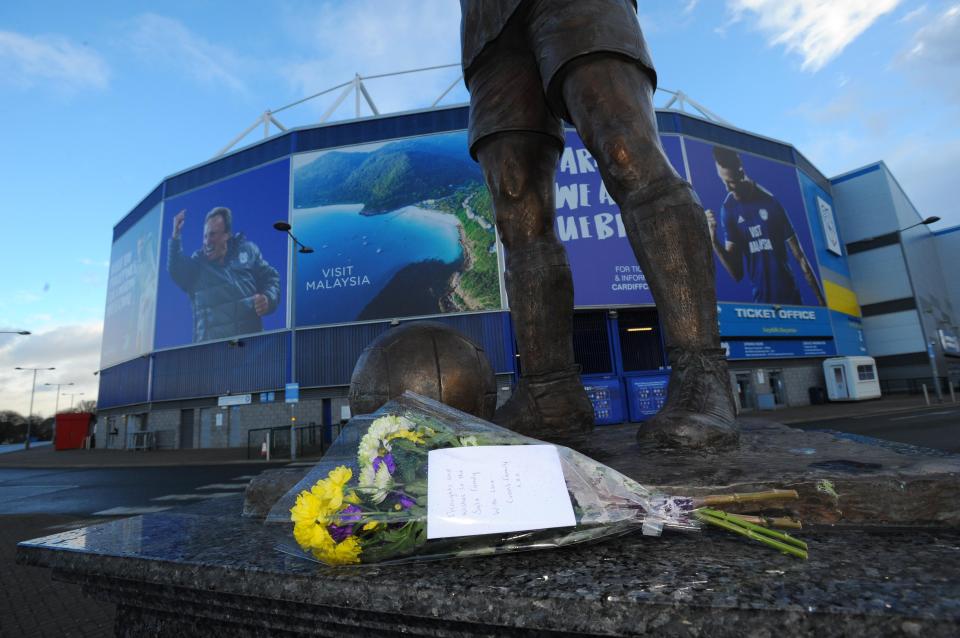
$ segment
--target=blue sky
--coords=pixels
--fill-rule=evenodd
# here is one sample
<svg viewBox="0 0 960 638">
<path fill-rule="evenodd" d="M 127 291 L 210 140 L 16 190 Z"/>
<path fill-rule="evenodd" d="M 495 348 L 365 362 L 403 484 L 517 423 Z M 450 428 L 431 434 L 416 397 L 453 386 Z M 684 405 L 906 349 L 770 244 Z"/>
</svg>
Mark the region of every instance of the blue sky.
<svg viewBox="0 0 960 638">
<path fill-rule="evenodd" d="M 41 384 L 74 382 L 73 390 L 94 398 L 112 226 L 166 176 L 209 159 L 268 108 L 274 109 L 354 77 L 459 62 L 459 8 L 454 0 L 394 0 L 235 2 L 192 1 L 71 3 L 36 0 L 30 3 L 4 3 L 0 11 L 0 102 L 4 105 L 0 150 L 0 273 L 0 329 L 29 329 L 31 337 L 0 335 L 0 409 L 28 410 L 30 374 L 13 371 L 14 366 L 56 366 L 58 370 L 40 375 L 36 411 L 52 414 L 56 393 Z M 880 159 L 885 160 L 922 213 L 943 216 L 940 228 L 960 223 L 954 192 L 960 152 L 960 2 L 908 0 L 640 0 L 640 20 L 653 53 L 662 87 L 683 91 L 735 126 L 792 143 L 829 177 Z M 459 75 L 456 67 L 392 80 L 370 80 L 368 87 L 381 112 L 426 107 Z M 315 122 L 334 100 L 336 92 L 277 115 L 286 127 Z M 467 100 L 462 82 L 443 102 L 451 105 Z M 336 112 L 334 120 L 352 116 L 352 98 Z"/>
</svg>

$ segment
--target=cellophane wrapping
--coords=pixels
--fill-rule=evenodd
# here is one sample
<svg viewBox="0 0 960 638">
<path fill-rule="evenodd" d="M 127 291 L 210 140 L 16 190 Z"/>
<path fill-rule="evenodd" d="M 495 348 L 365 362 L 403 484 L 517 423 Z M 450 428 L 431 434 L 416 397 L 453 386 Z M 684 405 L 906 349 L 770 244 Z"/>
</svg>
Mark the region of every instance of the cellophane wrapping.
<svg viewBox="0 0 960 638">
<path fill-rule="evenodd" d="M 663 529 L 692 530 L 699 527 L 688 506 L 689 499 L 656 492 L 568 447 L 555 445 L 575 520 L 575 525 L 489 534 L 467 534 L 450 538 L 428 538 L 428 457 L 430 451 L 456 447 L 546 445 L 542 443 L 409 391 L 400 398 L 387 403 L 374 414 L 356 416 L 348 422 L 321 461 L 270 509 L 266 522 L 293 525 L 292 540 L 278 544 L 280 550 L 331 565 L 398 562 L 487 555 L 566 546 L 640 531 L 647 535 L 659 535 Z"/>
</svg>

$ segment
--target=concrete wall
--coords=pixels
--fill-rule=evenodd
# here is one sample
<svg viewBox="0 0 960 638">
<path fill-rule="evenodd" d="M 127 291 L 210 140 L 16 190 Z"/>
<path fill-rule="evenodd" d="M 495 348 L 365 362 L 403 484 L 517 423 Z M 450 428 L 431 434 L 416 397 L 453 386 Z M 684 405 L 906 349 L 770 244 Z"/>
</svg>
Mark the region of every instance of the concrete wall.
<svg viewBox="0 0 960 638">
<path fill-rule="evenodd" d="M 731 382 L 736 392 L 736 373 L 750 373 L 750 381 L 755 394 L 773 394 L 770 372 L 778 372 L 783 381 L 785 401 L 776 407 L 801 406 L 810 404 L 809 387 L 824 387 L 825 383 L 822 368 L 822 360 L 800 360 L 740 361 L 729 362 Z M 762 372 L 762 381 L 759 381 L 758 372 Z"/>
</svg>

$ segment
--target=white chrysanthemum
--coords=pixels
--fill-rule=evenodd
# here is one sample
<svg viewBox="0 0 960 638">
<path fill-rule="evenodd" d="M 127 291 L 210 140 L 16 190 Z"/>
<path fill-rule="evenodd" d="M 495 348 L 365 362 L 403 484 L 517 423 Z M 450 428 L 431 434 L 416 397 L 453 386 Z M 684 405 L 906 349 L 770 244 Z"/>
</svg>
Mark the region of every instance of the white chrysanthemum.
<svg viewBox="0 0 960 638">
<path fill-rule="evenodd" d="M 414 423 L 402 416 L 386 415 L 373 421 L 368 431 L 361 440 L 358 447 L 358 459 L 361 469 L 371 465 L 374 458 L 385 455 L 391 450 L 390 440 L 394 434 L 404 431 L 412 431 Z"/>
<path fill-rule="evenodd" d="M 377 471 L 374 471 L 372 465 L 365 466 L 361 471 L 359 479 L 359 491 L 369 498 L 374 502 L 378 504 L 382 502 L 390 492 L 393 485 L 393 479 L 385 463 L 381 463 Z"/>
<path fill-rule="evenodd" d="M 479 446 L 478 440 L 476 436 L 471 435 L 471 436 L 460 437 L 460 442 L 462 446 Z"/>
</svg>

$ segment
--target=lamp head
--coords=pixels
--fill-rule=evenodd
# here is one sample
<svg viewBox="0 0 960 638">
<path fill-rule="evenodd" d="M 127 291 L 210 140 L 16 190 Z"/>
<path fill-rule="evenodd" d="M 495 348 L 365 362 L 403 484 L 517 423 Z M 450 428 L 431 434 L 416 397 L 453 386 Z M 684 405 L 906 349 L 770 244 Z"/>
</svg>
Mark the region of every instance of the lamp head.
<svg viewBox="0 0 960 638">
<path fill-rule="evenodd" d="M 300 253 L 307 254 L 313 253 L 314 251 L 315 250 L 310 247 L 306 246 L 302 246 L 299 250 Z"/>
<path fill-rule="evenodd" d="M 291 225 L 284 221 L 278 221 L 273 224 L 273 227 L 277 230 L 283 232 L 289 232 L 291 229 Z"/>
<path fill-rule="evenodd" d="M 938 216 L 933 215 L 935 216 L 930 216 L 926 218 L 921 222 L 923 225 L 927 225 L 932 224 L 938 222 L 941 218 Z"/>
</svg>

